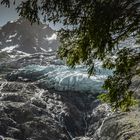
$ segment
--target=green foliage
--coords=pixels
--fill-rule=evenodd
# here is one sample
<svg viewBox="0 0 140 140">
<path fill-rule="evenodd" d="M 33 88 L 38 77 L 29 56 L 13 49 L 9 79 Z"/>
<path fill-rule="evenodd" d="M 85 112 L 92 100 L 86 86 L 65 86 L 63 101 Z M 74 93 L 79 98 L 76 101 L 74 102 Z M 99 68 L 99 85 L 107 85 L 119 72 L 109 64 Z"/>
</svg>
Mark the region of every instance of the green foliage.
<svg viewBox="0 0 140 140">
<path fill-rule="evenodd" d="M 107 102 L 111 104 L 114 109 L 119 108 L 123 110 L 127 110 L 130 106 L 135 104 L 135 100 L 133 98 L 133 91 L 130 87 L 132 83 L 132 78 L 136 75 L 140 75 L 139 61 L 140 63 L 140 51 L 132 46 L 131 48 L 119 48 L 117 47 L 120 42 L 125 40 L 129 37 L 132 36 L 136 38 L 138 43 L 140 39 L 140 2 L 136 0 L 66 0 L 27 0 L 21 2 L 17 8 L 19 15 L 29 19 L 31 23 L 36 22 L 40 20 L 39 14 L 41 13 L 44 18 L 44 21 L 48 20 L 54 23 L 62 23 L 64 28 L 59 31 L 59 34 L 61 44 L 60 48 L 58 52 L 60 57 L 65 60 L 69 66 L 73 67 L 77 64 L 81 63 L 85 64 L 90 67 L 88 71 L 89 75 L 93 74 L 95 72 L 94 65 L 95 60 L 99 60 L 103 61 L 103 67 L 106 68 L 113 69 L 114 71 L 113 76 L 108 77 L 103 87 L 109 93 L 101 95 L 102 100 Z M 2 4 L 9 5 L 8 0 L 2 0 Z"/>
<path fill-rule="evenodd" d="M 134 49 L 123 48 L 123 49 L 118 52 L 118 56 L 115 61 L 114 68 L 115 69 L 113 75 L 114 76 L 109 76 L 107 80 L 105 82 L 103 86 L 104 89 L 108 91 L 108 93 L 107 94 L 103 94 L 100 96 L 99 97 L 102 101 L 110 103 L 114 110 L 115 109 L 119 108 L 124 111 L 130 110 L 129 109 L 129 107 L 134 105 L 138 102 L 133 98 L 134 89 L 129 88 L 132 84 L 132 78 L 136 75 L 140 74 L 139 59 L 140 61 L 140 53 L 136 53 L 138 52 Z"/>
</svg>

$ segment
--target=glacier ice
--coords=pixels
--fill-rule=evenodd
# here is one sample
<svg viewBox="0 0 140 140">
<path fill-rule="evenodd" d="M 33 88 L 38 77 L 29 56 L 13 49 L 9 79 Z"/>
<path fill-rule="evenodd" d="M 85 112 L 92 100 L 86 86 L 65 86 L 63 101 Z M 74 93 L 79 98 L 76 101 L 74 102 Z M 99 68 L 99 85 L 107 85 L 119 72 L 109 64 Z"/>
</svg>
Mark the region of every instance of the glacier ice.
<svg viewBox="0 0 140 140">
<path fill-rule="evenodd" d="M 74 69 L 71 68 L 64 65 L 51 65 L 47 66 L 33 65 L 29 65 L 19 70 L 15 73 L 13 74 L 15 75 L 21 78 L 21 77 L 33 81 L 37 81 L 39 85 L 43 88 L 48 89 L 54 89 L 58 91 L 72 91 L 79 92 L 96 93 L 101 91 L 102 90 L 101 86 L 102 87 L 104 81 L 107 77 L 107 76 L 111 74 L 111 72 L 110 70 L 102 69 L 99 64 L 96 69 L 96 75 L 89 78 L 88 73 L 87 75 L 87 70 L 86 66 L 78 66 Z"/>
</svg>

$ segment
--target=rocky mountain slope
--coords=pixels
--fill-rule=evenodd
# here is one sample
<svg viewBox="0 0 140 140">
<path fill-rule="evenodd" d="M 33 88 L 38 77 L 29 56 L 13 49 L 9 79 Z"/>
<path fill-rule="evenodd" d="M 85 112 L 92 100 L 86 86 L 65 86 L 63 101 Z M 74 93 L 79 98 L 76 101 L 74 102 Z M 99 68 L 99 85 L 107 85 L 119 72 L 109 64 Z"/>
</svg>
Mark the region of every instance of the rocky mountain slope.
<svg viewBox="0 0 140 140">
<path fill-rule="evenodd" d="M 57 36 L 56 35 L 55 31 L 51 29 L 48 25 L 40 23 L 39 25 L 37 24 L 35 24 L 31 25 L 31 24 L 28 20 L 21 18 L 20 17 L 17 21 L 9 22 L 0 29 L 0 47 L 1 51 L 5 51 L 10 52 L 14 50 L 23 52 L 28 53 L 45 52 L 49 50 L 56 50 L 58 46 Z"/>
<path fill-rule="evenodd" d="M 0 96 L 0 103 L 1 101 L 0 109 L 1 107 L 0 114 L 0 135 L 6 139 L 7 137 L 12 139 L 27 140 L 71 140 L 75 138 L 82 137 L 87 137 L 91 138 L 91 137 L 98 129 L 109 111 L 106 105 L 99 105 L 99 102 L 96 100 L 95 95 L 89 94 L 83 94 L 71 92 L 59 92 L 52 90 L 46 90 L 40 89 L 33 83 L 4 82 L 1 86 L 2 88 Z"/>
<path fill-rule="evenodd" d="M 26 46 L 26 42 L 31 43 L 26 40 L 23 49 L 21 43 L 26 38 L 20 28 L 15 27 L 17 33 L 21 32 L 23 36 L 20 41 L 20 42 L 16 42 L 18 35 L 13 36 L 11 43 L 6 44 L 6 38 L 1 47 L 0 58 L 0 140 L 140 140 L 140 115 L 139 107 L 137 107 L 130 112 L 126 113 L 116 112 L 112 112 L 110 106 L 106 104 L 102 104 L 97 97 L 102 91 L 101 87 L 105 78 L 112 72 L 101 68 L 100 63 L 97 63 L 96 67 L 97 71 L 97 75 L 89 78 L 88 77 L 85 66 L 79 66 L 75 69 L 71 69 L 66 66 L 64 62 L 60 60 L 56 53 L 58 40 L 54 40 L 52 50 L 46 45 L 46 50 L 41 51 L 41 50 L 42 46 L 35 43 L 34 35 L 38 33 L 37 28 L 35 32 L 29 35 L 35 46 L 40 50 L 39 53 L 31 44 L 31 49 Z M 3 41 L 4 37 L 8 37 L 14 33 L 7 30 L 4 34 L 2 33 L 8 24 L 14 29 L 14 24 L 17 26 L 25 25 L 25 22 L 20 19 L 20 23 L 18 19 L 18 21 L 6 24 L 0 32 L 0 34 L 4 36 L 0 38 Z M 46 25 L 42 25 L 40 32 L 44 31 L 44 35 L 39 39 L 44 41 L 43 37 L 47 35 L 51 38 L 55 32 L 47 26 L 45 29 Z M 16 45 L 14 44 L 19 43 L 17 48 L 7 49 L 7 47 L 11 48 L 11 45 Z M 30 25 L 26 25 L 29 30 Z M 35 25 L 34 29 L 39 27 Z M 46 30 L 52 30 L 47 32 L 43 28 Z M 46 40 L 47 44 L 50 40 Z M 137 89 L 137 93 L 139 93 L 139 89 Z"/>
</svg>

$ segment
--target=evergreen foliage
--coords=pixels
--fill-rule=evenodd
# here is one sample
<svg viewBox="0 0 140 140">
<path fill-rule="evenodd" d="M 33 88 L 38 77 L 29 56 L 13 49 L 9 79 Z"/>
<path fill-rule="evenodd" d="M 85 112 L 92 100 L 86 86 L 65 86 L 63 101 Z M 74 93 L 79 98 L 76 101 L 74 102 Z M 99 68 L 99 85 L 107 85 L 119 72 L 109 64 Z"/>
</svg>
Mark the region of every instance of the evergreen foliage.
<svg viewBox="0 0 140 140">
<path fill-rule="evenodd" d="M 100 96 L 102 100 L 111 104 L 114 109 L 120 108 L 125 111 L 129 109 L 129 107 L 135 104 L 135 101 L 133 95 L 134 91 L 130 87 L 132 83 L 132 78 L 136 75 L 140 75 L 140 69 L 139 65 L 140 59 L 140 48 L 134 48 L 134 46 L 121 48 L 118 48 L 118 44 L 123 41 L 132 36 L 139 42 L 140 28 L 140 2 L 137 0 L 66 0 L 27 0 L 22 2 L 17 8 L 19 15 L 29 19 L 32 23 L 40 21 L 40 12 L 44 18 L 44 21 L 53 21 L 54 24 L 59 23 L 63 23 L 63 29 L 59 30 L 59 35 L 61 43 L 61 46 L 58 53 L 62 59 L 66 59 L 68 65 L 74 67 L 76 64 L 83 63 L 89 66 L 89 76 L 95 72 L 94 65 L 95 60 L 99 60 L 103 61 L 103 67 L 115 70 L 113 76 L 109 76 L 105 83 L 103 87 L 108 91 L 108 94 L 104 94 Z M 9 0 L 2 0 L 1 3 L 9 6 Z"/>
</svg>

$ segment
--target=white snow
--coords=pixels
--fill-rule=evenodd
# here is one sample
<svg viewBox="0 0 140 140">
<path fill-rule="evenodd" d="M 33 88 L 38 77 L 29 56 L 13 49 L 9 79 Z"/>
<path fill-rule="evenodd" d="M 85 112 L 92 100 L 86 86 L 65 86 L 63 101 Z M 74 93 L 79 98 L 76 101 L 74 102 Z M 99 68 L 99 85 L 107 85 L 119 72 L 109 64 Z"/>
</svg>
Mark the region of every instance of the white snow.
<svg viewBox="0 0 140 140">
<path fill-rule="evenodd" d="M 13 33 L 15 34 L 9 36 L 9 39 L 16 37 L 17 33 Z"/>
<path fill-rule="evenodd" d="M 17 53 L 21 54 L 25 56 L 31 56 L 29 55 L 31 54 L 27 53 L 17 50 Z"/>
<path fill-rule="evenodd" d="M 11 19 L 10 23 L 12 23 L 19 21 L 18 20 L 19 19 L 12 21 Z"/>
<path fill-rule="evenodd" d="M 53 33 L 51 37 L 47 37 L 47 35 L 45 39 L 49 41 L 56 40 L 57 38 L 57 36 L 54 32 L 54 35 Z"/>
<path fill-rule="evenodd" d="M 52 50 L 52 48 L 50 48 L 49 47 L 48 52 L 51 52 Z"/>
<path fill-rule="evenodd" d="M 37 48 L 35 47 L 33 47 L 36 52 L 37 50 Z"/>
<path fill-rule="evenodd" d="M 50 48 L 47 50 L 43 49 L 45 48 L 39 48 L 44 52 L 52 52 L 52 49 Z"/>
<path fill-rule="evenodd" d="M 48 51 L 43 48 L 40 48 L 42 51 L 46 52 Z"/>
<path fill-rule="evenodd" d="M 45 29 L 49 26 L 44 26 L 43 29 Z"/>
<path fill-rule="evenodd" d="M 14 23 L 16 21 L 12 21 L 11 19 L 10 23 Z"/>
<path fill-rule="evenodd" d="M 5 41 L 7 42 L 5 43 L 12 42 L 12 40 L 10 39 Z"/>
<path fill-rule="evenodd" d="M 6 47 L 2 49 L 1 48 L 1 52 L 5 51 L 9 53 L 16 48 L 20 46 L 19 45 L 16 45 L 12 46 Z"/>
</svg>

